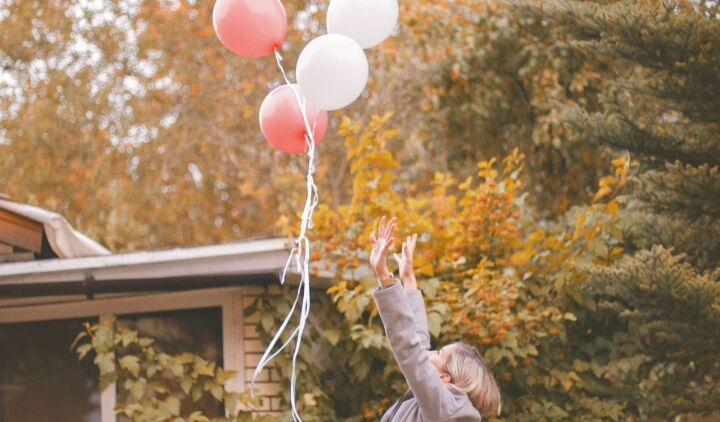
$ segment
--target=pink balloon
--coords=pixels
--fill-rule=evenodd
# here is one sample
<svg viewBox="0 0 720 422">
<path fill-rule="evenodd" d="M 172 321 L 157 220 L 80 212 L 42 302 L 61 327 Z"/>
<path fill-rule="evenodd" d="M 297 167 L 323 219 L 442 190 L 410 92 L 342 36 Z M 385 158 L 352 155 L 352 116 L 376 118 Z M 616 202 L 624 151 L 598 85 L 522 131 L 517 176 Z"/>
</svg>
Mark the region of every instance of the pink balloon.
<svg viewBox="0 0 720 422">
<path fill-rule="evenodd" d="M 213 25 L 216 33 L 223 45 L 238 55 L 253 58 L 265 56 L 273 53 L 275 49 L 280 47 L 285 37 L 287 26 L 287 18 L 285 10 L 280 0 L 216 0 L 213 11 Z"/>
<path fill-rule="evenodd" d="M 264 136 L 272 146 L 284 152 L 298 154 L 306 151 L 305 136 L 307 132 L 299 105 L 292 87 L 286 84 L 276 88 L 267 95 L 260 108 L 259 119 L 261 130 Z M 324 136 L 327 128 L 328 116 L 326 111 L 318 109 L 306 100 L 306 113 L 310 127 L 313 129 L 316 146 Z M 294 89 L 298 89 L 297 85 L 293 83 Z"/>
</svg>

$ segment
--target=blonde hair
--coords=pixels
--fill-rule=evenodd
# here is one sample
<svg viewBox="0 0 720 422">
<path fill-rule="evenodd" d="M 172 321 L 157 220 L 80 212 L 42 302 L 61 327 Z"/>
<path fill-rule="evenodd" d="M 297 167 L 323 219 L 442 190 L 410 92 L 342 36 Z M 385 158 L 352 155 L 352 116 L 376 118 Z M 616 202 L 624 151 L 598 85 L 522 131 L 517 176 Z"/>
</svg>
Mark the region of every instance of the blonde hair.
<svg viewBox="0 0 720 422">
<path fill-rule="evenodd" d="M 481 356 L 476 348 L 462 342 L 454 342 L 455 350 L 449 358 L 445 366 L 444 370 L 450 374 L 452 385 L 467 394 L 475 408 L 484 416 L 495 414 L 500 415 L 501 409 L 501 395 L 495 379 L 484 363 Z"/>
</svg>

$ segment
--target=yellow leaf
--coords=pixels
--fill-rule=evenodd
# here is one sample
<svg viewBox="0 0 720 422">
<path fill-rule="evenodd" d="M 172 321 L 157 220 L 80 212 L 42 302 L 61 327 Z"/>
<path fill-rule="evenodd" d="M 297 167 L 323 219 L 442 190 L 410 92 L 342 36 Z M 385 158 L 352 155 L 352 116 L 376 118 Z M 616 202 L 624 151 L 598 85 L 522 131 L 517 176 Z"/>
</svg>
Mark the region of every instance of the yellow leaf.
<svg viewBox="0 0 720 422">
<path fill-rule="evenodd" d="M 418 274 L 430 276 L 430 277 L 434 276 L 434 269 L 432 263 L 428 263 L 418 268 Z"/>
<path fill-rule="evenodd" d="M 350 133 L 350 125 L 352 124 L 352 120 L 348 117 L 347 116 L 343 116 L 342 120 L 338 129 L 338 135 L 342 137 L 347 137 Z"/>
<path fill-rule="evenodd" d="M 303 396 L 303 399 L 306 405 L 312 407 L 312 406 L 316 406 L 317 404 L 316 400 L 315 400 L 313 395 L 309 393 L 305 393 Z"/>
<path fill-rule="evenodd" d="M 614 184 L 616 182 L 615 181 L 614 177 L 610 176 L 605 176 L 600 179 L 599 184 L 600 188 L 608 187 Z"/>
<path fill-rule="evenodd" d="M 567 312 L 563 315 L 564 319 L 572 321 L 577 321 L 577 317 L 573 313 Z"/>
<path fill-rule="evenodd" d="M 400 131 L 397 129 L 388 129 L 390 130 L 385 130 L 382 135 L 384 139 L 392 139 L 396 137 L 399 133 Z"/>
<path fill-rule="evenodd" d="M 525 264 L 530 261 L 533 255 L 533 250 L 526 249 L 521 251 L 514 253 L 510 258 L 511 263 L 516 266 L 520 266 Z"/>
<path fill-rule="evenodd" d="M 532 243 L 536 243 L 544 239 L 545 233 L 543 229 L 539 229 L 530 233 L 528 237 L 528 241 Z"/>
<path fill-rule="evenodd" d="M 481 169 L 478 173 L 478 177 L 483 177 L 489 179 L 495 179 L 497 176 L 497 170 L 493 169 Z"/>
<path fill-rule="evenodd" d="M 465 181 L 458 185 L 458 188 L 462 190 L 465 190 L 469 188 L 472 182 L 472 176 L 468 176 L 465 180 Z"/>
<path fill-rule="evenodd" d="M 613 216 L 614 216 L 618 213 L 619 207 L 617 200 L 613 200 L 607 203 L 607 211 Z"/>
<path fill-rule="evenodd" d="M 584 212 L 577 216 L 576 223 L 575 232 L 574 232 L 572 240 L 574 241 L 578 239 L 582 231 L 582 229 L 584 225 L 586 217 L 586 215 Z"/>
<path fill-rule="evenodd" d="M 610 187 L 605 186 L 601 188 L 600 188 L 596 194 L 593 199 L 593 201 L 597 201 L 608 195 L 612 191 Z"/>
<path fill-rule="evenodd" d="M 566 391 L 572 388 L 574 380 L 575 381 L 580 381 L 580 379 L 577 375 L 576 373 L 571 371 L 561 380 L 561 383 L 563 387 Z"/>
</svg>

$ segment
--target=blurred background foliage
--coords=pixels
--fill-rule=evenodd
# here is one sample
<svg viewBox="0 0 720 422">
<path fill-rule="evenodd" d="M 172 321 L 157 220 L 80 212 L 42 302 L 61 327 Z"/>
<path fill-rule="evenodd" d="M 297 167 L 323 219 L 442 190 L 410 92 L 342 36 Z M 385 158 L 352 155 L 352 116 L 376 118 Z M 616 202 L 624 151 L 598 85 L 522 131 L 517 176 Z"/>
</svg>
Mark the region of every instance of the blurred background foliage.
<svg viewBox="0 0 720 422">
<path fill-rule="evenodd" d="M 16 200 L 32 203 L 67 215 L 75 226 L 117 251 L 217 242 L 270 234 L 276 217 L 292 212 L 301 198 L 304 156 L 288 156 L 270 149 L 258 130 L 257 113 L 263 97 L 282 80 L 272 57 L 254 60 L 236 57 L 219 44 L 211 25 L 212 2 L 180 1 L 122 1 L 94 2 L 70 1 L 3 1 L 0 16 L 1 118 L 2 159 L 0 189 Z M 597 147 L 573 144 L 559 124 L 560 106 L 576 103 L 595 111 L 598 86 L 609 73 L 607 59 L 584 58 L 571 50 L 561 29 L 522 19 L 496 2 L 461 1 L 455 2 L 401 2 L 401 23 L 396 35 L 368 53 L 372 72 L 366 94 L 348 109 L 333 113 L 330 132 L 321 144 L 317 178 L 323 198 L 335 204 L 347 199 L 352 184 L 342 140 L 336 133 L 342 117 L 361 118 L 394 110 L 393 126 L 400 133 L 391 148 L 403 166 L 401 191 L 408 192 L 431 181 L 435 170 L 453 170 L 460 178 L 473 173 L 477 160 L 508 153 L 518 146 L 527 156 L 527 178 L 532 180 L 533 203 L 543 215 L 557 215 L 578 200 L 587 199 L 606 161 Z M 286 67 L 291 70 L 304 43 L 323 32 L 326 2 L 286 1 L 285 5 L 291 24 L 283 49 Z"/>
</svg>

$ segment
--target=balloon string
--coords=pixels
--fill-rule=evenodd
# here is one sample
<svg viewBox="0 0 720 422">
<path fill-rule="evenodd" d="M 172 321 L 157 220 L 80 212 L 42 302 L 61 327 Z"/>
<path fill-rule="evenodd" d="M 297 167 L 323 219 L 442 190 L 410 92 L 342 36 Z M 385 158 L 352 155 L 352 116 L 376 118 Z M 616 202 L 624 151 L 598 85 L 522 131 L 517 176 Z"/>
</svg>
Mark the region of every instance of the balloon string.
<svg viewBox="0 0 720 422">
<path fill-rule="evenodd" d="M 317 187 L 312 176 L 316 168 L 315 141 L 314 134 L 320 110 L 316 110 L 315 120 L 311 128 L 306 109 L 307 103 L 300 93 L 296 85 L 291 84 L 282 65 L 282 57 L 276 47 L 274 52 L 277 64 L 285 81 L 293 90 L 302 115 L 306 130 L 305 140 L 308 157 L 308 169 L 306 177 L 307 194 L 304 208 L 301 219 L 300 235 L 295 239 L 296 246 L 291 251 L 281 276 L 281 284 L 284 284 L 286 274 L 290 263 L 294 257 L 297 270 L 301 274 L 301 279 L 297 295 L 291 309 L 265 351 L 254 372 L 251 387 L 251 394 L 254 398 L 254 387 L 257 377 L 265 366 L 276 356 L 290 344 L 291 340 L 296 339 L 292 362 L 291 385 L 291 403 L 293 420 L 303 422 L 296 408 L 296 364 L 302 337 L 310 311 L 310 281 L 309 276 L 310 242 L 306 235 L 306 230 L 313 227 L 312 222 L 312 214 L 319 200 Z M 271 354 L 272 349 L 279 340 L 290 321 L 302 294 L 302 298 L 299 323 L 290 336 L 275 353 Z"/>
</svg>

